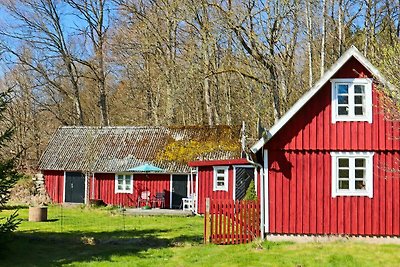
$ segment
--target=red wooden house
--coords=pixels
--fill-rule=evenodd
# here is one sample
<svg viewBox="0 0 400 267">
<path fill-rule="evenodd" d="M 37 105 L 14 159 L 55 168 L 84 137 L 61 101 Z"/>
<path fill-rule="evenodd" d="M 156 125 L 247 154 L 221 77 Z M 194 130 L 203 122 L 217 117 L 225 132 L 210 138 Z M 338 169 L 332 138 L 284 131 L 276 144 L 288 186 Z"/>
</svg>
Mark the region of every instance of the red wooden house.
<svg viewBox="0 0 400 267">
<path fill-rule="evenodd" d="M 340 234 L 368 236 L 372 235 L 385 236 L 400 236 L 400 180 L 395 170 L 399 170 L 400 148 L 400 122 L 386 119 L 385 111 L 382 107 L 382 94 L 377 89 L 377 83 L 387 84 L 379 72 L 355 47 L 351 47 L 304 96 L 300 98 L 288 112 L 251 148 L 263 162 L 260 190 L 264 193 L 261 210 L 265 233 L 273 235 L 290 234 L 321 235 L 335 235 Z"/>
<path fill-rule="evenodd" d="M 252 180 L 254 181 L 256 193 L 259 195 L 259 169 L 252 164 L 245 158 L 236 158 L 238 159 L 218 160 L 205 160 L 189 162 L 188 166 L 195 168 L 196 178 L 196 186 L 195 191 L 197 192 L 196 197 L 196 213 L 203 214 L 205 213 L 205 199 L 207 198 L 221 200 L 239 200 L 243 199 L 247 191 Z"/>
<path fill-rule="evenodd" d="M 47 191 L 54 202 L 86 203 L 91 199 L 101 200 L 107 204 L 137 207 L 139 197 L 148 190 L 153 198 L 158 193 L 164 193 L 165 203 L 166 208 L 181 208 L 182 199 L 195 193 L 196 183 L 196 177 L 187 163 L 180 160 L 174 160 L 166 151 L 177 147 L 179 150 L 185 147 L 188 140 L 207 141 L 207 136 L 219 136 L 225 140 L 233 137 L 226 133 L 226 127 L 220 127 L 211 128 L 197 127 L 176 128 L 160 127 L 61 127 L 54 134 L 39 163 L 39 168 L 44 176 Z M 228 151 L 207 152 L 206 159 L 234 157 L 237 152 Z"/>
</svg>

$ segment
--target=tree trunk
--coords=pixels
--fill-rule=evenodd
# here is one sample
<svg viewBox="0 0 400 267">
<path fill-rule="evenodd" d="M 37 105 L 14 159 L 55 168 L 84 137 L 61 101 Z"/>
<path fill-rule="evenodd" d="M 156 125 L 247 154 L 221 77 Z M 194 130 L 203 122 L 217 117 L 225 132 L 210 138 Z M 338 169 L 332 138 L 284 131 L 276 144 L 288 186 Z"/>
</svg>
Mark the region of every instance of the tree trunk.
<svg viewBox="0 0 400 267">
<path fill-rule="evenodd" d="M 307 41 L 308 55 L 309 77 L 308 81 L 309 83 L 309 87 L 311 87 L 313 83 L 313 68 L 312 49 L 312 43 L 313 39 L 312 34 L 312 25 L 311 12 L 311 8 L 309 0 L 307 0 L 306 3 L 306 19 L 307 31 L 308 43 Z"/>
<path fill-rule="evenodd" d="M 323 18 L 322 24 L 321 35 L 322 33 L 321 40 L 321 63 L 320 74 L 321 78 L 324 74 L 325 70 L 325 51 L 326 33 L 326 21 L 327 13 L 326 0 L 322 0 L 322 6 L 323 10 L 322 14 L 323 14 L 322 20 Z"/>
<path fill-rule="evenodd" d="M 342 0 L 339 0 L 338 7 L 338 47 L 338 54 L 339 58 L 342 54 L 343 52 L 343 38 L 342 29 L 343 25 L 342 20 L 343 15 L 342 12 Z"/>
</svg>

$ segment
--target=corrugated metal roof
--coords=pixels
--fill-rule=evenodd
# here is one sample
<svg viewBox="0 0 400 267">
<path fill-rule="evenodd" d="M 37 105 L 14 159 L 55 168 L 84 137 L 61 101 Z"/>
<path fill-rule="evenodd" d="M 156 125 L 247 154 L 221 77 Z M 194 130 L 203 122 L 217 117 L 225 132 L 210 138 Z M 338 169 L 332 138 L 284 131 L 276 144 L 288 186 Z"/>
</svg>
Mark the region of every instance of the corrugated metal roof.
<svg viewBox="0 0 400 267">
<path fill-rule="evenodd" d="M 99 172 L 121 172 L 143 164 L 148 163 L 163 169 L 168 173 L 185 173 L 189 172 L 189 168 L 186 163 L 171 161 L 166 161 L 158 160 L 157 157 L 171 140 L 180 141 L 207 136 L 207 133 L 219 130 L 216 128 L 193 128 L 143 127 L 60 127 L 55 133 L 49 143 L 39 162 L 39 169 L 44 170 L 69 170 Z M 212 159 L 226 159 L 239 157 L 239 154 L 231 151 L 216 151 L 204 155 L 200 155 L 199 159 L 207 160 Z M 225 135 L 220 138 L 227 138 Z M 239 132 L 237 138 L 239 141 Z"/>
</svg>

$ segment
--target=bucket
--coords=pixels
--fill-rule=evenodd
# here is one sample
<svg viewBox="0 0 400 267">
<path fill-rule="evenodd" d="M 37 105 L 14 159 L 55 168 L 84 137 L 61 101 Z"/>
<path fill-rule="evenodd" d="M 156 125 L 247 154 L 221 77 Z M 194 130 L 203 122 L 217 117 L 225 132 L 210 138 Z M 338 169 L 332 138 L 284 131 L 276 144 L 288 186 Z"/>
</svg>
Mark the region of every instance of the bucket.
<svg viewBox="0 0 400 267">
<path fill-rule="evenodd" d="M 47 212 L 48 208 L 46 207 L 29 207 L 29 221 L 34 222 L 40 222 L 47 221 Z"/>
</svg>

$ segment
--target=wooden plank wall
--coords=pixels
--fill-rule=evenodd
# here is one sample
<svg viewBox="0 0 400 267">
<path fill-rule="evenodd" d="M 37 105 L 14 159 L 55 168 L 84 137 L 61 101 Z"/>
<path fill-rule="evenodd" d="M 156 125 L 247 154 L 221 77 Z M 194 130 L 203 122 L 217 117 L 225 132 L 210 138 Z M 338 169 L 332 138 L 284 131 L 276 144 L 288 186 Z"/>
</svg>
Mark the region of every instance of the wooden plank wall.
<svg viewBox="0 0 400 267">
<path fill-rule="evenodd" d="M 170 198 L 170 174 L 151 174 L 147 175 L 143 174 L 138 174 L 133 176 L 133 194 L 123 193 L 115 193 L 115 174 L 103 173 L 95 173 L 95 184 L 94 188 L 95 192 L 95 199 L 102 199 L 106 204 L 115 205 L 122 205 L 132 207 L 136 207 L 138 198 L 142 191 L 149 191 L 153 197 L 157 192 L 165 192 L 165 207 L 169 208 Z"/>
<path fill-rule="evenodd" d="M 45 181 L 45 187 L 52 201 L 56 203 L 63 203 L 64 177 L 64 172 L 62 171 L 58 171 L 45 170 L 43 173 Z"/>
<path fill-rule="evenodd" d="M 269 153 L 270 157 L 269 187 L 270 233 L 289 234 L 341 234 L 364 235 L 389 235 L 400 236 L 400 178 L 399 173 L 390 171 L 399 169 L 400 152 L 374 152 L 374 171 L 373 198 L 341 196 L 332 199 L 331 192 L 331 156 L 329 152 L 317 152 L 313 153 L 296 151 L 277 152 L 273 151 Z"/>
</svg>

